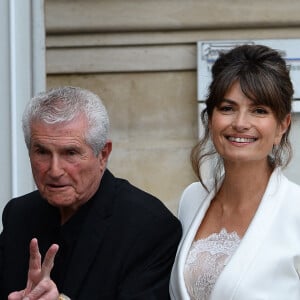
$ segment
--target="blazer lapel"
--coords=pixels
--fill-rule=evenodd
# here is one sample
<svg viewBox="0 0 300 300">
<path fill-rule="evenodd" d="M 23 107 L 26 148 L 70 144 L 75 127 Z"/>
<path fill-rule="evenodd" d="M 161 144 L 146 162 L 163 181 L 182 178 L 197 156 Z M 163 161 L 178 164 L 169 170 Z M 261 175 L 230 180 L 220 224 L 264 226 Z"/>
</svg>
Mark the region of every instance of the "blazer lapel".
<svg viewBox="0 0 300 300">
<path fill-rule="evenodd" d="M 100 187 L 94 197 L 96 197 L 84 224 L 79 237 L 70 262 L 70 267 L 68 268 L 63 288 L 65 293 L 73 298 L 77 295 L 84 279 L 98 252 L 100 247 L 104 241 L 103 238 L 107 229 L 113 209 L 111 198 L 113 194 L 113 175 L 107 170 L 101 181 Z"/>
<path fill-rule="evenodd" d="M 254 260 L 261 245 L 264 241 L 273 220 L 281 196 L 277 194 L 277 188 L 279 185 L 280 176 L 276 169 L 271 176 L 267 188 L 255 215 L 246 232 L 238 248 L 220 275 L 211 294 L 211 299 L 239 299 L 235 297 L 240 284 L 243 279 L 247 277 L 247 271 Z"/>
<path fill-rule="evenodd" d="M 207 196 L 200 205 L 190 226 L 187 230 L 186 234 L 179 246 L 177 254 L 179 254 L 174 264 L 178 269 L 174 272 L 178 277 L 177 282 L 179 283 L 179 287 L 174 287 L 177 289 L 176 294 L 179 295 L 178 299 L 183 300 L 189 300 L 190 298 L 187 291 L 184 279 L 184 268 L 185 264 L 191 245 L 194 240 L 195 236 L 200 225 L 213 198 L 215 193 L 213 189 Z"/>
</svg>

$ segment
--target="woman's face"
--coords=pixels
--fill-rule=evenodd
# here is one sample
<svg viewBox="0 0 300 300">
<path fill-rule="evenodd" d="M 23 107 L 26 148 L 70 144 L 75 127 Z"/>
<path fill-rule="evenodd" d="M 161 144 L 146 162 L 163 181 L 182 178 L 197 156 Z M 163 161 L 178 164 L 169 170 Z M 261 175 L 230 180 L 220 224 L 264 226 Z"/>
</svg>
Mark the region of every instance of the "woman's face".
<svg viewBox="0 0 300 300">
<path fill-rule="evenodd" d="M 235 82 L 224 95 L 224 97 L 218 106 L 214 108 L 211 120 L 209 124 L 213 143 L 217 151 L 224 160 L 230 162 L 247 162 L 252 161 L 256 163 L 260 161 L 266 161 L 268 155 L 272 152 L 273 145 L 277 145 L 280 143 L 282 136 L 289 126 L 290 120 L 290 114 L 279 124 L 272 110 L 268 106 L 254 104 L 253 101 L 246 97 L 242 91 L 239 82 Z"/>
</svg>

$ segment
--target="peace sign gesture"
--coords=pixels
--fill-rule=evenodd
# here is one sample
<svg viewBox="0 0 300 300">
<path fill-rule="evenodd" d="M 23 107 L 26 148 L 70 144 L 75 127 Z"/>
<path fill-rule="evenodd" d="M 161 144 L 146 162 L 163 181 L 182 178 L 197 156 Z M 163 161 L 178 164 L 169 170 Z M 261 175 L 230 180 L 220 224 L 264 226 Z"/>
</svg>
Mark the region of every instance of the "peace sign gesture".
<svg viewBox="0 0 300 300">
<path fill-rule="evenodd" d="M 8 300 L 36 300 L 40 299 L 47 300 L 57 300 L 59 296 L 59 293 L 55 284 L 51 279 L 50 276 L 51 271 L 54 265 L 54 259 L 59 247 L 55 244 L 51 245 L 51 246 L 48 250 L 42 263 L 41 262 L 41 255 L 39 251 L 38 243 L 37 239 L 33 238 L 30 243 L 30 254 L 28 274 L 26 287 L 24 290 L 11 293 L 8 297 Z"/>
</svg>

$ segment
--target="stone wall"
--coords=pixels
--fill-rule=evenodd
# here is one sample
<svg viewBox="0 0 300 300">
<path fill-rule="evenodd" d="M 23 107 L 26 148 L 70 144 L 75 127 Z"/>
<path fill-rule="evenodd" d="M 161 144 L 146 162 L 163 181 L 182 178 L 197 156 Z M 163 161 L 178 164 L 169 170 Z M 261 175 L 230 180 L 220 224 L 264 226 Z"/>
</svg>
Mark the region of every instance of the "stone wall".
<svg viewBox="0 0 300 300">
<path fill-rule="evenodd" d="M 213 1 L 209 0 L 125 0 L 45 0 L 46 24 L 47 33 L 46 44 L 47 86 L 74 85 L 90 89 L 100 95 L 107 107 L 111 118 L 111 136 L 113 140 L 113 150 L 109 166 L 115 175 L 127 178 L 134 184 L 157 196 L 175 213 L 181 193 L 185 186 L 195 180 L 189 162 L 189 153 L 198 136 L 197 87 L 196 69 L 197 65 L 196 42 L 200 40 L 217 39 L 247 39 L 300 38 L 300 2 L 296 0 L 278 1 L 254 0 L 250 1 L 238 0 Z M 294 115 L 296 128 L 291 132 L 295 149 L 295 157 L 286 173 L 300 183 L 296 175 L 296 165 L 300 163 L 299 147 L 299 115 Z"/>
</svg>

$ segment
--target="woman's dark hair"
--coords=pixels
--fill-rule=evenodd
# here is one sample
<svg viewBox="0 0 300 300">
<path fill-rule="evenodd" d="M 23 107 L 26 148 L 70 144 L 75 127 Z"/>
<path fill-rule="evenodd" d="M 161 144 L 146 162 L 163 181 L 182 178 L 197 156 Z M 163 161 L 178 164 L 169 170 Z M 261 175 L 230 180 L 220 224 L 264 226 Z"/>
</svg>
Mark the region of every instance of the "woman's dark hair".
<svg viewBox="0 0 300 300">
<path fill-rule="evenodd" d="M 218 156 L 214 147 L 210 140 L 210 133 L 208 124 L 211 119 L 214 108 L 218 106 L 223 99 L 225 94 L 232 85 L 234 83 L 238 81 L 244 94 L 256 104 L 270 107 L 279 123 L 283 121 L 286 116 L 291 113 L 293 89 L 288 67 L 278 51 L 262 45 L 243 45 L 234 48 L 228 52 L 224 53 L 220 53 L 212 68 L 212 79 L 206 101 L 206 107 L 201 114 L 201 118 L 204 128 L 204 133 L 197 144 L 193 148 L 191 154 L 191 161 L 193 169 L 202 184 L 206 189 L 200 167 L 204 161 L 210 159 L 215 162 L 214 171 L 215 184 L 219 181 L 223 168 L 223 160 Z M 285 167 L 290 161 L 292 154 L 292 150 L 290 142 L 288 138 L 290 125 L 282 137 L 280 144 L 274 147 L 270 156 L 269 161 L 272 168 L 279 166 Z"/>
</svg>

